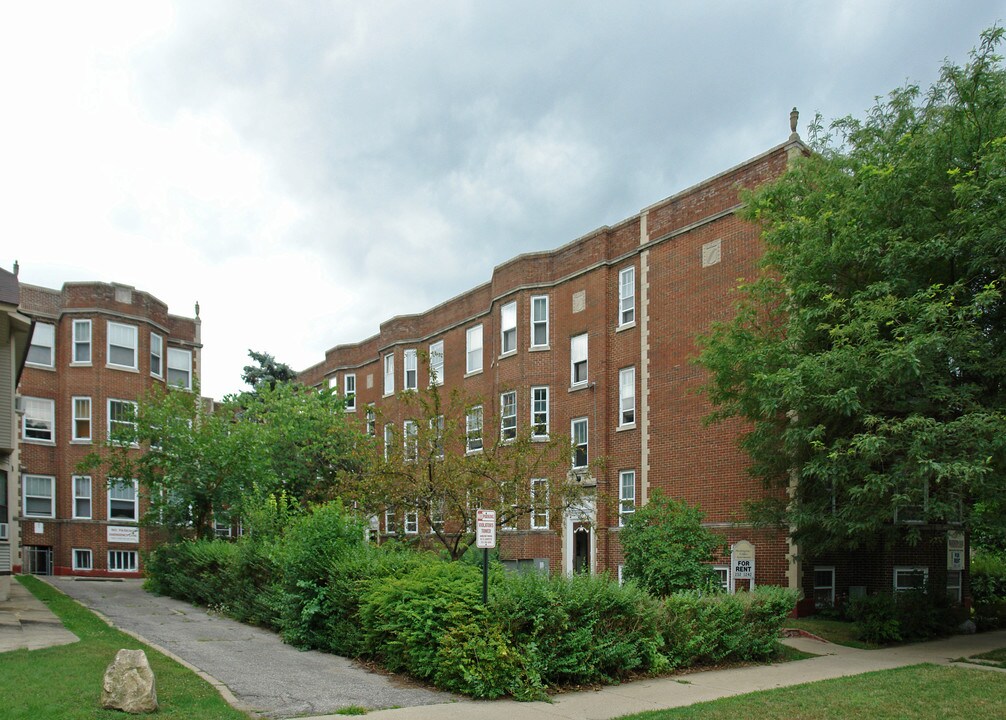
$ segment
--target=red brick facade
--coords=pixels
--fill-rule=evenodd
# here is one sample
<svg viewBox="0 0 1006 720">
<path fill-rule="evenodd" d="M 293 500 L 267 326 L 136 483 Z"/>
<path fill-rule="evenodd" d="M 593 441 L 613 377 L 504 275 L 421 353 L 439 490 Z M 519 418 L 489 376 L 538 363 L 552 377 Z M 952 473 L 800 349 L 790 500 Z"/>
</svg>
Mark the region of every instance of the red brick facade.
<svg viewBox="0 0 1006 720">
<path fill-rule="evenodd" d="M 164 302 L 128 286 L 87 282 L 66 284 L 59 290 L 21 284 L 21 311 L 36 321 L 33 345 L 18 388 L 24 414 L 19 418 L 21 489 L 19 506 L 11 509 L 21 527 L 21 561 L 26 571 L 103 576 L 136 576 L 141 569 L 140 553 L 157 543 L 156 531 L 136 525 L 147 507 L 141 491 L 137 493 L 136 510 L 129 510 L 130 500 L 119 498 L 111 512 L 107 478 L 95 474 L 75 485 L 78 463 L 107 438 L 110 412 L 124 406 L 115 401 L 134 402 L 153 386 L 168 381 L 169 349 L 173 362 L 172 377 L 180 383 L 185 376 L 185 363 L 189 358 L 188 381 L 195 384 L 200 368 L 200 319 L 170 315 Z"/>
<path fill-rule="evenodd" d="M 742 501 L 763 496 L 764 488 L 746 474 L 746 458 L 736 445 L 738 424 L 705 427 L 703 420 L 712 408 L 698 391 L 705 377 L 694 363 L 696 335 L 731 313 L 731 292 L 741 277 L 752 277 L 761 248 L 757 229 L 736 217 L 741 192 L 782 174 L 792 153 L 807 149 L 793 137 L 789 142 L 656 204 L 614 226 L 602 228 L 553 251 L 521 255 L 497 267 L 490 281 L 423 313 L 387 320 L 377 335 L 359 343 L 331 348 L 322 362 L 300 373 L 307 384 L 337 383 L 344 390 L 346 375 L 355 376 L 356 412 L 362 422 L 366 405 L 373 403 L 386 417 L 398 417 L 396 397 L 384 393 L 383 357 L 394 355 L 395 393 L 403 390 L 403 354 L 408 349 L 427 354 L 431 343 L 444 342 L 444 389 L 458 388 L 484 401 L 486 433 L 498 425 L 500 392 L 516 389 L 518 428 L 526 428 L 531 416 L 531 387 L 548 386 L 550 427 L 570 436 L 572 419 L 587 419 L 590 458 L 604 458 L 604 470 L 597 472 L 593 512 L 551 522 L 551 530 L 522 530 L 501 532 L 500 553 L 504 560 L 547 561 L 551 571 L 572 571 L 575 556 L 589 549 L 590 571 L 617 573 L 622 559 L 618 538 L 620 473 L 634 472 L 636 507 L 656 490 L 701 506 L 708 524 L 732 543 L 744 538 L 756 546 L 756 583 L 796 586 L 799 580 L 784 533 L 752 528 L 744 519 Z M 548 297 L 548 344 L 532 348 L 532 297 Z M 482 372 L 466 374 L 466 330 L 480 324 L 483 332 Z M 587 334 L 587 380 L 574 385 L 571 375 L 571 338 Z M 516 351 L 502 353 L 501 308 L 517 303 Z M 634 374 L 633 422 L 621 422 L 620 371 L 630 368 Z M 428 382 L 420 362 L 418 383 Z M 566 482 L 565 475 L 549 482 Z"/>
</svg>

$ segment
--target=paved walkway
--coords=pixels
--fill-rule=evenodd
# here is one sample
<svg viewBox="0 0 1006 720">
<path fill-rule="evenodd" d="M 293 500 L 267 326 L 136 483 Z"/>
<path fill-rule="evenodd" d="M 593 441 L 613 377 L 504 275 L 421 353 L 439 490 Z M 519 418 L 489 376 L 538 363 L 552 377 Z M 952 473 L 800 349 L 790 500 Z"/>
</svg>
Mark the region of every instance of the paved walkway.
<svg viewBox="0 0 1006 720">
<path fill-rule="evenodd" d="M 133 635 L 198 671 L 220 688 L 225 698 L 241 709 L 270 717 L 286 717 L 335 712 L 350 705 L 370 708 L 411 706 L 451 702 L 455 696 L 402 683 L 395 678 L 371 672 L 346 658 L 314 651 L 300 651 L 283 643 L 275 633 L 236 622 L 187 603 L 146 593 L 138 579 L 113 582 L 87 581 L 61 577 L 46 578 L 52 585 L 101 615 L 114 626 Z"/>
<path fill-rule="evenodd" d="M 18 582 L 12 579 L 9 599 L 0 603 L 0 653 L 22 649 L 32 650 L 77 642 L 80 638 L 64 628 L 61 622 L 49 609 Z"/>
<path fill-rule="evenodd" d="M 820 656 L 802 661 L 695 673 L 673 677 L 642 680 L 592 691 L 556 695 L 551 703 L 520 703 L 512 701 L 473 701 L 396 683 L 394 679 L 372 673 L 343 658 L 314 652 L 301 652 L 282 644 L 274 634 L 225 619 L 190 605 L 144 593 L 139 581 L 92 582 L 50 577 L 51 584 L 106 617 L 109 622 L 174 657 L 206 677 L 237 707 L 273 717 L 301 716 L 303 720 L 341 720 L 345 715 L 327 714 L 348 706 L 396 708 L 367 713 L 374 720 L 470 720 L 606 720 L 631 713 L 682 706 L 722 697 L 921 663 L 953 664 L 956 659 L 1006 647 L 1006 631 L 964 636 L 882 650 L 859 650 L 803 638 L 787 639 L 785 643 Z M 0 650 L 16 648 L 3 645 L 7 631 L 3 626 L 10 614 L 27 613 L 21 620 L 22 646 L 37 647 L 77 640 L 59 625 L 57 618 L 15 582 L 16 596 L 8 603 L 0 603 Z M 967 664 L 977 672 L 1002 672 Z"/>
</svg>

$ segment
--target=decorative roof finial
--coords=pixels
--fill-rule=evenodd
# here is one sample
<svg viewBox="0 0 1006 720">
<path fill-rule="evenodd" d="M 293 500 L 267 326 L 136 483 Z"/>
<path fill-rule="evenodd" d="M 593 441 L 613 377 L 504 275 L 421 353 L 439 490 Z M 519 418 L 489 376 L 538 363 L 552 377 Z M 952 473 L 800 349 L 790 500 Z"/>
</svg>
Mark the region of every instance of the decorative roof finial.
<svg viewBox="0 0 1006 720">
<path fill-rule="evenodd" d="M 195 314 L 196 318 L 198 318 L 200 313 L 200 306 L 198 301 L 196 301 L 195 306 Z"/>
<path fill-rule="evenodd" d="M 799 112 L 795 106 L 790 113 L 790 126 L 792 134 L 796 134 L 799 116 Z"/>
<path fill-rule="evenodd" d="M 19 264 L 17 260 L 15 260 L 13 268 L 13 273 L 15 277 L 17 277 L 19 273 Z"/>
</svg>

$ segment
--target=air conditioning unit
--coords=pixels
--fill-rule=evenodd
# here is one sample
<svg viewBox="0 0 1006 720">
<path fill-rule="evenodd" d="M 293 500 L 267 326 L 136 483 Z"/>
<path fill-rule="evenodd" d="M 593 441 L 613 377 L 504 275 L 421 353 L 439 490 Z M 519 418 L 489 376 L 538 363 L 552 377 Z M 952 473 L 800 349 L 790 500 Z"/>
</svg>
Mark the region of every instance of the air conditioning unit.
<svg viewBox="0 0 1006 720">
<path fill-rule="evenodd" d="M 9 540 L 8 533 L 8 523 L 0 523 L 0 540 Z"/>
</svg>

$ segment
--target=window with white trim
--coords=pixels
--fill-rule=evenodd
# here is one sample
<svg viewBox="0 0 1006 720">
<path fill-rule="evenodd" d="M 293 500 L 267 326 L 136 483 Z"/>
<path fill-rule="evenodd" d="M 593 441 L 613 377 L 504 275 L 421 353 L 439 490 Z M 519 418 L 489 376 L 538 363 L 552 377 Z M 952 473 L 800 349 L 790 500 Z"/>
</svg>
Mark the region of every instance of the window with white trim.
<svg viewBox="0 0 1006 720">
<path fill-rule="evenodd" d="M 549 525 L 549 511 L 548 480 L 543 478 L 531 479 L 531 491 L 530 502 L 531 500 L 530 525 L 531 529 L 548 529 Z"/>
<path fill-rule="evenodd" d="M 138 332 L 136 326 L 107 321 L 107 366 L 137 370 L 137 342 Z"/>
<path fill-rule="evenodd" d="M 573 457 L 573 469 L 583 469 L 587 467 L 588 463 L 588 418 L 578 418 L 571 421 L 571 434 L 574 448 Z"/>
<path fill-rule="evenodd" d="M 385 460 L 389 459 L 391 455 L 393 446 L 394 438 L 393 439 L 394 428 L 392 424 L 389 423 L 384 426 L 384 456 Z"/>
<path fill-rule="evenodd" d="M 729 566 L 723 565 L 715 565 L 713 569 L 717 577 L 717 581 L 720 587 L 724 590 L 729 591 Z"/>
<path fill-rule="evenodd" d="M 232 537 L 232 527 L 231 522 L 227 519 L 221 520 L 214 518 L 214 536 L 224 539 Z"/>
<path fill-rule="evenodd" d="M 962 601 L 962 570 L 947 570 L 947 596 L 952 602 L 959 603 Z"/>
<path fill-rule="evenodd" d="M 928 582 L 928 567 L 922 566 L 900 566 L 894 568 L 894 580 L 893 584 L 895 592 L 915 590 L 925 590 Z"/>
<path fill-rule="evenodd" d="M 108 501 L 107 516 L 110 521 L 138 522 L 139 518 L 138 506 L 139 500 L 136 480 L 109 479 L 108 486 Z"/>
<path fill-rule="evenodd" d="M 394 394 L 395 383 L 394 380 L 394 353 L 389 353 L 384 356 L 384 395 L 386 396 Z"/>
<path fill-rule="evenodd" d="M 619 415 L 619 426 L 623 427 L 635 424 L 635 367 L 622 368 L 619 372 L 619 396 L 620 400 Z"/>
<path fill-rule="evenodd" d="M 131 550 L 108 550 L 108 563 L 107 568 L 110 571 L 125 572 L 136 572 L 138 569 L 138 555 L 137 551 Z"/>
<path fill-rule="evenodd" d="M 74 320 L 72 324 L 73 342 L 73 351 L 72 364 L 90 365 L 92 358 L 92 323 L 88 318 L 83 320 Z"/>
<path fill-rule="evenodd" d="M 516 391 L 509 391 L 501 394 L 500 399 L 500 434 L 501 440 L 505 442 L 515 439 L 517 430 Z"/>
<path fill-rule="evenodd" d="M 417 349 L 405 349 L 403 356 L 404 374 L 404 390 L 416 390 L 418 386 L 418 372 Z"/>
<path fill-rule="evenodd" d="M 48 323 L 36 322 L 33 331 L 26 360 L 27 364 L 44 367 L 54 367 L 54 351 L 55 325 Z"/>
<path fill-rule="evenodd" d="M 72 441 L 79 442 L 89 442 L 92 438 L 91 432 L 92 408 L 91 398 L 76 396 L 72 398 L 72 409 L 73 413 L 72 424 Z"/>
<path fill-rule="evenodd" d="M 163 376 L 163 338 L 159 334 L 150 333 L 150 374 L 155 377 L 160 378 Z"/>
<path fill-rule="evenodd" d="M 540 295 L 531 297 L 531 311 L 530 315 L 531 331 L 531 348 L 546 348 L 549 344 L 549 334 L 548 295 Z"/>
<path fill-rule="evenodd" d="M 466 374 L 470 374 L 482 371 L 483 365 L 483 326 L 480 324 L 467 329 L 466 334 Z"/>
<path fill-rule="evenodd" d="M 516 351 L 517 347 L 517 303 L 514 301 L 501 306 L 500 315 L 501 339 L 501 354 L 508 354 Z"/>
<path fill-rule="evenodd" d="M 376 411 L 372 405 L 368 405 L 366 412 L 366 434 L 372 437 L 376 435 Z"/>
<path fill-rule="evenodd" d="M 388 534 L 397 534 L 397 525 L 394 508 L 385 511 L 385 532 Z"/>
<path fill-rule="evenodd" d="M 418 453 L 418 427 L 416 422 L 412 420 L 407 420 L 403 422 L 404 438 L 404 459 L 408 462 L 416 462 Z"/>
<path fill-rule="evenodd" d="M 55 517 L 55 477 L 39 475 L 22 475 L 23 513 L 25 517 L 34 517 L 51 518 Z"/>
<path fill-rule="evenodd" d="M 444 343 L 442 340 L 431 344 L 429 347 L 429 386 L 443 385 L 444 381 Z"/>
<path fill-rule="evenodd" d="M 356 375 L 353 373 L 347 373 L 344 377 L 344 406 L 346 411 L 356 411 Z"/>
<path fill-rule="evenodd" d="M 531 388 L 531 395 L 532 399 L 531 408 L 531 429 L 532 437 L 538 439 L 547 438 L 549 434 L 549 388 L 546 386 L 536 386 Z"/>
<path fill-rule="evenodd" d="M 571 386 L 578 386 L 585 385 L 587 381 L 588 359 L 588 335 L 585 333 L 571 337 L 570 352 L 571 376 Z"/>
<path fill-rule="evenodd" d="M 88 571 L 93 570 L 93 557 L 91 549 L 86 549 L 72 548 L 72 569 L 75 571 Z"/>
<path fill-rule="evenodd" d="M 418 511 L 414 510 L 404 514 L 404 528 L 405 534 L 418 534 L 419 528 L 419 515 Z"/>
<path fill-rule="evenodd" d="M 167 380 L 168 384 L 187 390 L 192 390 L 192 351 L 169 347 L 167 353 Z"/>
<path fill-rule="evenodd" d="M 431 443 L 434 456 L 439 459 L 444 459 L 444 439 L 445 419 L 443 414 L 430 419 Z"/>
<path fill-rule="evenodd" d="M 835 601 L 835 568 L 832 566 L 816 566 L 814 569 L 814 607 L 818 609 L 829 608 L 834 607 Z"/>
<path fill-rule="evenodd" d="M 635 267 L 629 267 L 620 271 L 619 276 L 619 309 L 618 326 L 626 326 L 635 322 Z"/>
<path fill-rule="evenodd" d="M 635 512 L 636 506 L 636 474 L 634 470 L 625 470 L 620 472 L 619 477 L 619 527 L 623 526 L 629 515 Z"/>
<path fill-rule="evenodd" d="M 482 406 L 474 406 L 467 411 L 466 416 L 466 446 L 467 452 L 473 452 L 482 450 L 483 446 L 482 436 L 483 424 L 483 410 Z"/>
<path fill-rule="evenodd" d="M 136 418 L 137 408 L 137 403 L 134 401 L 114 399 L 108 399 L 108 437 L 113 443 L 138 445 L 136 435 L 138 426 Z"/>
<path fill-rule="evenodd" d="M 55 424 L 54 419 L 55 405 L 53 400 L 43 398 L 23 397 L 24 413 L 22 419 L 22 441 L 51 443 L 55 442 Z"/>
<path fill-rule="evenodd" d="M 72 476 L 73 492 L 73 519 L 92 519 L 92 481 L 90 476 Z"/>
</svg>

